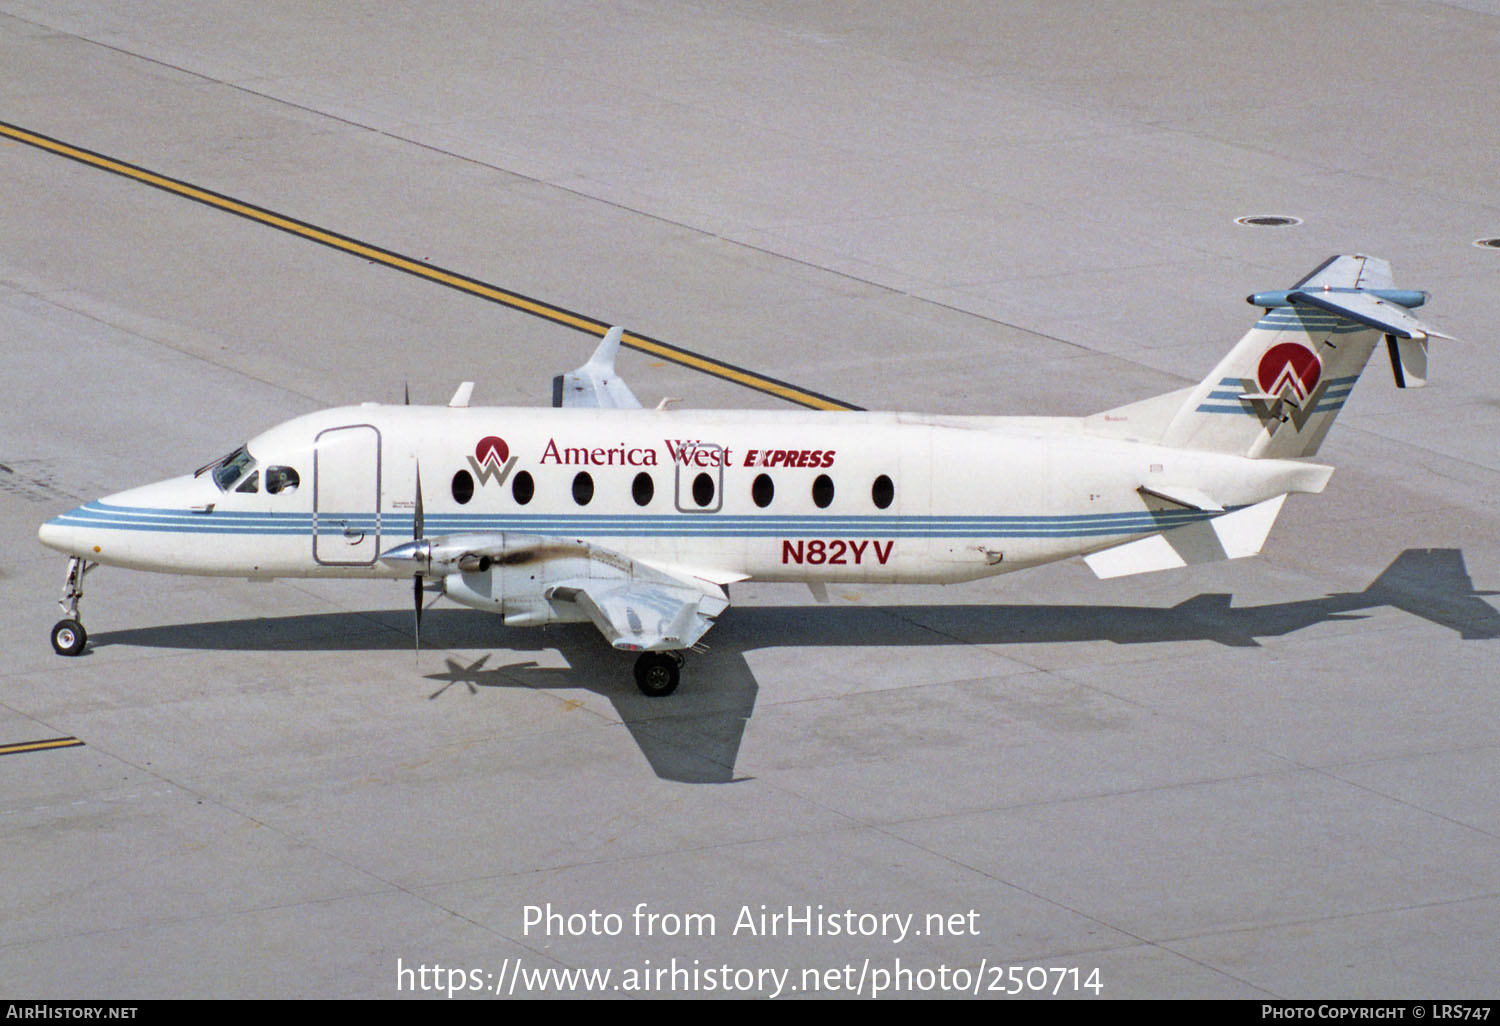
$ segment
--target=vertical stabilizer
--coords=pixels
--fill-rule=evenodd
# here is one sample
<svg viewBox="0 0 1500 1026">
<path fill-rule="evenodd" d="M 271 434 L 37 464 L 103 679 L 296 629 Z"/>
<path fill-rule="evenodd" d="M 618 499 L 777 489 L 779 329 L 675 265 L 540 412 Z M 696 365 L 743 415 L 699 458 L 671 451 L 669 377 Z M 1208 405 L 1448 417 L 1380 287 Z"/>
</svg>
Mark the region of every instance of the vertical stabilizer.
<svg viewBox="0 0 1500 1026">
<path fill-rule="evenodd" d="M 1399 387 L 1418 387 L 1425 379 L 1428 336 L 1446 337 L 1427 329 L 1409 310 L 1427 300 L 1426 293 L 1394 289 L 1388 262 L 1365 256 L 1340 256 L 1332 258 L 1290 289 L 1252 294 L 1248 301 L 1265 309 L 1260 319 L 1202 382 L 1186 390 L 1091 417 L 1091 425 L 1118 433 L 1127 423 L 1169 446 L 1253 457 L 1295 458 L 1315 455 L 1376 347 L 1384 340 L 1391 353 L 1393 370 Z"/>
</svg>

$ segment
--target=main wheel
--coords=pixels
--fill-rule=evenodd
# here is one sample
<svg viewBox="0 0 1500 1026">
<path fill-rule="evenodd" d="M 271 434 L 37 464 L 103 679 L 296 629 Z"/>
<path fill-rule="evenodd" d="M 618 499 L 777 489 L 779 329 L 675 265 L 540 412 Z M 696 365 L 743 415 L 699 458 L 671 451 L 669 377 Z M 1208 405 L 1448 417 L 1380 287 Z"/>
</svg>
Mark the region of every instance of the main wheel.
<svg viewBox="0 0 1500 1026">
<path fill-rule="evenodd" d="M 662 652 L 645 652 L 636 661 L 634 672 L 637 684 L 641 692 L 649 697 L 664 697 L 673 693 L 679 684 L 679 669 L 682 659 L 674 653 Z"/>
<path fill-rule="evenodd" d="M 75 656 L 80 654 L 86 645 L 87 633 L 79 621 L 71 619 L 65 619 L 55 624 L 51 633 L 51 642 L 58 655 Z"/>
</svg>

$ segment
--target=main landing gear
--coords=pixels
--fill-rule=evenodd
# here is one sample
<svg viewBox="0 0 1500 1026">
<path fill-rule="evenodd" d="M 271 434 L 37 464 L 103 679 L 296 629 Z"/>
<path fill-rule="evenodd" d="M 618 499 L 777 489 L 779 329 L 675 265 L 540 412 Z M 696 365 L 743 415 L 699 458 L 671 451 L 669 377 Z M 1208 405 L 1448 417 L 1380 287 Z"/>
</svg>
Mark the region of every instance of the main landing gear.
<svg viewBox="0 0 1500 1026">
<path fill-rule="evenodd" d="M 75 557 L 70 560 L 62 598 L 58 603 L 66 618 L 53 625 L 51 636 L 52 645 L 59 655 L 77 656 L 84 650 L 87 640 L 87 634 L 80 621 L 78 606 L 83 593 L 84 576 L 99 564 Z"/>
<path fill-rule="evenodd" d="M 635 664 L 634 673 L 637 684 L 641 692 L 648 697 L 664 697 L 673 693 L 679 684 L 680 670 L 684 662 L 682 654 L 676 651 L 649 651 L 641 654 Z"/>
</svg>

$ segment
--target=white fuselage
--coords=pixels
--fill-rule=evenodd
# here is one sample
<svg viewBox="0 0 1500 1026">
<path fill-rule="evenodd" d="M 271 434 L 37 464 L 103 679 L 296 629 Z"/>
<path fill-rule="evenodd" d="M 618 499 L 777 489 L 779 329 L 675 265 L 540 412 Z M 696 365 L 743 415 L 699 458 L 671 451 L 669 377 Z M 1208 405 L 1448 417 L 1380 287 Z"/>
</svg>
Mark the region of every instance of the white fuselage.
<svg viewBox="0 0 1500 1026">
<path fill-rule="evenodd" d="M 1192 485 L 1232 510 L 1286 491 L 1286 463 L 1143 444 L 1092 434 L 1078 418 L 950 417 L 876 413 L 420 407 L 367 404 L 301 416 L 251 439 L 245 478 L 222 487 L 211 473 L 181 477 L 120 493 L 61 515 L 41 527 L 44 544 L 90 561 L 154 571 L 257 577 L 400 577 L 377 557 L 412 538 L 420 467 L 425 537 L 493 532 L 585 541 L 657 566 L 685 570 L 709 580 L 956 582 L 1094 551 L 1215 515 L 1141 492 L 1142 487 Z M 269 492 L 270 474 L 294 470 L 298 485 Z"/>
</svg>

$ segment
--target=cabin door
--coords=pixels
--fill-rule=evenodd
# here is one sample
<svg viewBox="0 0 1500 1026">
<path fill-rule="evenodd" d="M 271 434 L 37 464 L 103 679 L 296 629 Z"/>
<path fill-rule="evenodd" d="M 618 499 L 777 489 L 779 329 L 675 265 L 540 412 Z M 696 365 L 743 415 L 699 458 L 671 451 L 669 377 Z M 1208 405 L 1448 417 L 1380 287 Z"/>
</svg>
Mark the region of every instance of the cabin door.
<svg viewBox="0 0 1500 1026">
<path fill-rule="evenodd" d="M 316 563 L 331 566 L 372 566 L 380 553 L 380 434 L 372 425 L 352 425 L 321 431 L 315 442 L 313 552 Z"/>
</svg>

